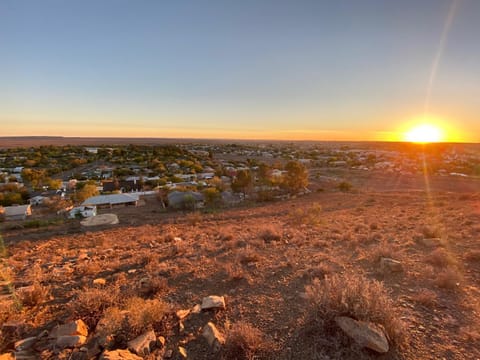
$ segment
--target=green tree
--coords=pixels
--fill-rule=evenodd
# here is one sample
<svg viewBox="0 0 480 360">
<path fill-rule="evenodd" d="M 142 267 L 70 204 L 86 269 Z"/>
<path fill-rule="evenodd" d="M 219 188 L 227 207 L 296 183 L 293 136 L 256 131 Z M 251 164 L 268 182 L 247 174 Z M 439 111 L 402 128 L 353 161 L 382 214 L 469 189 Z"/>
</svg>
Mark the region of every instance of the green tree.
<svg viewBox="0 0 480 360">
<path fill-rule="evenodd" d="M 285 165 L 285 169 L 287 172 L 284 178 L 284 184 L 289 191 L 296 193 L 305 188 L 308 184 L 308 172 L 305 166 L 299 162 L 295 161 L 290 161 Z"/>
</svg>

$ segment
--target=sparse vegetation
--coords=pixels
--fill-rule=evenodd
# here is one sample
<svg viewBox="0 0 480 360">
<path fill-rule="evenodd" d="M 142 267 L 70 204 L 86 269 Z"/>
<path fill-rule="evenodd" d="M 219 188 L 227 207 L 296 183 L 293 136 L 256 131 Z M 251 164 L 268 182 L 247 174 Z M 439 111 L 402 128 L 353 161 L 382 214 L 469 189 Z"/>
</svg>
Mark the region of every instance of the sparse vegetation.
<svg viewBox="0 0 480 360">
<path fill-rule="evenodd" d="M 339 275 L 335 274 L 322 280 L 315 279 L 312 284 L 306 287 L 306 294 L 309 304 L 309 310 L 308 315 L 311 325 L 317 327 L 320 332 L 329 333 L 329 329 L 334 325 L 335 316 L 349 316 L 355 319 L 379 324 L 383 326 L 390 340 L 397 345 L 404 345 L 407 334 L 405 325 L 400 318 L 399 312 L 385 288 L 380 282 L 368 280 L 362 276 L 350 274 L 346 275 Z"/>
<path fill-rule="evenodd" d="M 231 325 L 227 335 L 225 346 L 225 359 L 238 360 L 253 360 L 269 351 L 273 350 L 273 344 L 267 340 L 264 334 L 257 328 L 246 322 L 240 321 Z"/>
</svg>

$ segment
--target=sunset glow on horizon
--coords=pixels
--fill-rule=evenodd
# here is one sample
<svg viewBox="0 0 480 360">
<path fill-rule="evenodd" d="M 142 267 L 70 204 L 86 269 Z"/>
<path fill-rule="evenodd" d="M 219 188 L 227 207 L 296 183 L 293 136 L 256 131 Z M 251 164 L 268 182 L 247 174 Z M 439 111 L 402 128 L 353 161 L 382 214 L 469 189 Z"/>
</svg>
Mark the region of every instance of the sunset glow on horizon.
<svg viewBox="0 0 480 360">
<path fill-rule="evenodd" d="M 480 127 L 478 97 L 480 90 L 480 47 L 476 45 L 480 24 L 475 14 L 480 13 L 480 3 L 455 0 L 439 0 L 388 2 L 381 0 L 344 1 L 338 2 L 301 0 L 221 3 L 214 1 L 189 2 L 185 1 L 136 3 L 110 0 L 54 3 L 27 0 L 22 2 L 10 1 L 0 3 L 0 32 L 3 38 L 0 53 L 0 136 L 132 137 L 346 141 L 480 142 Z M 438 114 L 442 120 L 415 118 L 410 114 Z M 413 129 L 423 123 L 434 127 Z"/>
</svg>

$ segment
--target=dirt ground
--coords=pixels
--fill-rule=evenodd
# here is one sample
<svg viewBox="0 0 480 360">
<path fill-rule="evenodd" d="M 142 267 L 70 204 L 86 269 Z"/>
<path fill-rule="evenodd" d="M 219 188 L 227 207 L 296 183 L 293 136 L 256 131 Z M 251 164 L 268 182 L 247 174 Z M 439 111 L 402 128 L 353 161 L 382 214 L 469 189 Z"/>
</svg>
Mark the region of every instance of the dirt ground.
<svg viewBox="0 0 480 360">
<path fill-rule="evenodd" d="M 228 336 L 232 324 L 248 323 L 259 329 L 270 347 L 258 353 L 257 358 L 287 359 L 368 358 L 391 359 L 480 359 L 480 194 L 472 192 L 437 192 L 415 191 L 377 192 L 356 190 L 348 193 L 326 191 L 279 203 L 268 203 L 249 208 L 232 209 L 210 214 L 162 213 L 158 203 L 148 201 L 145 207 L 113 209 L 121 224 L 99 228 L 82 229 L 77 220 L 45 229 L 13 230 L 2 233 L 10 256 L 5 260 L 15 289 L 37 284 L 46 292 L 18 310 L 6 313 L 9 295 L 3 295 L 4 310 L 1 320 L 3 324 L 18 321 L 25 325 L 15 339 L 2 342 L 3 352 L 12 350 L 13 341 L 51 329 L 55 324 L 82 318 L 88 323 L 92 340 L 95 326 L 105 309 L 94 315 L 83 310 L 81 294 L 96 290 L 106 292 L 101 296 L 108 296 L 112 284 L 119 284 L 123 297 L 138 296 L 145 300 L 160 299 L 171 308 L 161 325 L 154 325 L 157 334 L 166 337 L 165 349 L 156 349 L 149 358 L 162 358 L 168 350 L 172 350 L 172 358 L 181 358 L 177 346 L 183 346 L 191 359 L 242 358 L 212 353 L 201 335 L 201 329 L 209 321 L 214 322 L 220 331 Z M 381 282 L 390 295 L 400 320 L 405 324 L 407 341 L 402 347 L 393 347 L 385 356 L 357 347 L 347 337 L 335 334 L 336 347 L 324 342 L 331 334 L 306 332 L 310 308 L 304 290 L 317 278 L 322 279 L 335 274 L 363 277 Z M 226 309 L 189 316 L 180 326 L 169 314 L 181 309 L 190 309 L 208 295 L 225 295 Z M 385 273 L 380 268 L 379 259 L 383 256 L 399 260 L 404 270 L 398 273 Z M 70 358 L 77 350 L 54 352 L 49 349 L 39 349 L 40 358 Z M 144 278 L 158 284 L 150 291 L 142 291 Z M 108 285 L 98 290 L 92 281 L 103 277 Z"/>
</svg>

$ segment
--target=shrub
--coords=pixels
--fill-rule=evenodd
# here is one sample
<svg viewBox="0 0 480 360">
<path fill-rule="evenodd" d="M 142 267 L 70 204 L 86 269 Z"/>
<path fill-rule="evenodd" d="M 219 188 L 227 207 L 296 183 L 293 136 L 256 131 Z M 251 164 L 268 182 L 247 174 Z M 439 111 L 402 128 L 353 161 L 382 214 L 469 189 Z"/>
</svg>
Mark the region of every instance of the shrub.
<svg viewBox="0 0 480 360">
<path fill-rule="evenodd" d="M 297 225 L 309 225 L 314 226 L 319 224 L 323 221 L 321 215 L 323 210 L 321 204 L 317 203 L 313 203 L 309 208 L 297 208 L 293 210 L 290 214 L 290 218 L 293 223 Z"/>
<path fill-rule="evenodd" d="M 77 291 L 76 300 L 72 302 L 73 311 L 77 317 L 81 317 L 91 329 L 93 328 L 102 316 L 106 308 L 117 305 L 120 301 L 120 288 L 115 284 L 101 288 L 94 287 L 86 288 Z"/>
<path fill-rule="evenodd" d="M 462 280 L 462 278 L 459 272 L 454 269 L 450 268 L 449 268 L 442 270 L 437 276 L 434 282 L 438 287 L 451 290 L 456 289 Z"/>
<path fill-rule="evenodd" d="M 187 223 L 193 226 L 198 224 L 202 222 L 203 218 L 203 215 L 199 212 L 198 211 L 190 213 L 184 217 Z"/>
<path fill-rule="evenodd" d="M 131 333 L 138 335 L 149 328 L 161 323 L 164 317 L 169 310 L 169 306 L 161 300 L 157 299 L 145 300 L 138 297 L 134 297 L 129 299 L 128 299 L 125 305 L 125 309 L 128 313 L 128 323 Z"/>
<path fill-rule="evenodd" d="M 449 266 L 457 264 L 456 263 L 456 261 L 454 257 L 444 249 L 443 248 L 439 248 L 430 253 L 426 258 L 426 262 L 438 267 L 445 267 Z"/>
<path fill-rule="evenodd" d="M 354 186 L 350 183 L 346 181 L 343 181 L 339 183 L 337 187 L 338 187 L 339 190 L 343 192 L 347 192 L 351 190 L 353 187 Z"/>
<path fill-rule="evenodd" d="M 272 225 L 270 226 L 264 227 L 260 233 L 260 238 L 264 240 L 266 242 L 276 241 L 280 240 L 282 236 L 281 234 L 277 229 L 277 228 Z"/>
<path fill-rule="evenodd" d="M 412 300 L 415 302 L 428 308 L 433 308 L 436 306 L 437 302 L 437 297 L 436 293 L 430 290 L 426 289 L 423 289 L 419 291 L 419 292 L 412 296 Z"/>
<path fill-rule="evenodd" d="M 406 331 L 403 323 L 398 315 L 398 311 L 383 285 L 377 281 L 370 281 L 363 277 L 357 275 L 348 274 L 344 275 L 333 275 L 322 280 L 315 279 L 311 285 L 306 287 L 306 295 L 309 302 L 309 314 L 310 320 L 318 328 L 324 332 L 329 332 L 329 328 L 336 327 L 334 320 L 337 316 L 348 316 L 358 320 L 371 322 L 383 326 L 389 339 L 396 345 L 403 345 L 406 337 Z"/>
<path fill-rule="evenodd" d="M 465 258 L 467 261 L 474 262 L 480 262 L 480 250 L 470 250 L 465 254 Z"/>
<path fill-rule="evenodd" d="M 35 282 L 34 284 L 19 291 L 18 292 L 18 296 L 21 303 L 25 306 L 29 307 L 33 307 L 42 303 L 48 298 L 49 294 L 48 288 L 45 287 L 38 282 Z"/>
<path fill-rule="evenodd" d="M 273 345 L 265 337 L 261 331 L 250 324 L 249 323 L 240 321 L 241 322 L 234 323 L 228 331 L 225 346 L 225 353 L 226 359 L 251 360 L 256 359 L 259 354 L 266 352 L 272 349 Z"/>
</svg>

